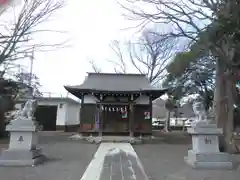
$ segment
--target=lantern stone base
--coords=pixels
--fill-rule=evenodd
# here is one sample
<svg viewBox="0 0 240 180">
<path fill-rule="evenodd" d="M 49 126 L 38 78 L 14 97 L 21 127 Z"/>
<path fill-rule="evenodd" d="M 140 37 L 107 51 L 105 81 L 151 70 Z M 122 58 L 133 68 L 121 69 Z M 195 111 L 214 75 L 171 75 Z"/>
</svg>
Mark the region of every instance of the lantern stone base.
<svg viewBox="0 0 240 180">
<path fill-rule="evenodd" d="M 188 156 L 184 158 L 186 163 L 190 165 L 192 167 L 196 169 L 228 169 L 226 170 L 234 169 L 236 165 L 236 164 L 233 163 L 231 156 L 227 153 L 216 152 L 200 153 L 193 150 L 189 150 L 188 152 Z"/>
<path fill-rule="evenodd" d="M 0 165 L 3 166 L 34 166 L 34 165 L 42 163 L 45 159 L 45 155 L 44 157 L 41 152 L 42 152 L 41 149 L 32 150 L 26 151 L 28 150 L 12 150 L 8 149 L 4 151 L 3 151 L 0 157 Z"/>
<path fill-rule="evenodd" d="M 37 164 L 41 163 L 46 159 L 44 155 L 42 155 L 42 152 L 40 148 L 38 148 L 38 141 L 37 126 L 34 121 L 34 119 L 28 119 L 24 117 L 18 117 L 9 124 L 7 125 L 6 130 L 10 132 L 10 138 L 9 147 L 8 149 L 3 151 L 0 156 L 0 165 L 3 166 L 33 166 Z"/>
<path fill-rule="evenodd" d="M 188 156 L 184 158 L 187 164 L 188 164 L 192 167 L 198 169 L 227 169 L 227 170 L 236 168 L 237 164 L 233 161 L 232 155 L 225 153 L 219 152 L 219 141 L 218 136 L 222 134 L 222 129 L 217 127 L 215 124 L 208 124 L 204 122 L 201 122 L 196 125 L 190 128 L 188 128 L 188 133 L 192 135 L 192 150 L 188 150 Z"/>
</svg>

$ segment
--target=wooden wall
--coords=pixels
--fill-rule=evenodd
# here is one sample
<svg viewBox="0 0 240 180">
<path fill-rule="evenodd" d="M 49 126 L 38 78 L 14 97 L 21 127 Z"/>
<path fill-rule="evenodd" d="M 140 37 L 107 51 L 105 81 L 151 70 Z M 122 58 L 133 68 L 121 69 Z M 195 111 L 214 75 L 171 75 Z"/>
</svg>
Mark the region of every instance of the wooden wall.
<svg viewBox="0 0 240 180">
<path fill-rule="evenodd" d="M 144 112 L 152 112 L 152 108 L 150 105 L 146 104 L 137 104 L 135 105 L 134 106 L 134 132 L 151 133 L 152 129 L 152 122 L 151 118 L 149 119 L 145 119 L 145 115 Z M 95 124 L 96 104 L 83 104 L 82 108 L 81 109 L 82 116 L 80 120 L 80 131 L 85 132 L 93 131 L 93 132 L 98 130 L 95 128 Z M 130 114 L 128 112 L 128 119 Z"/>
<path fill-rule="evenodd" d="M 150 119 L 145 119 L 145 117 L 144 112 L 148 112 L 147 111 L 151 112 L 152 109 L 150 105 L 135 105 L 134 108 L 134 120 L 135 132 L 151 132 L 152 130 L 152 120 Z"/>
<path fill-rule="evenodd" d="M 83 111 L 79 113 L 83 115 L 81 116 L 80 114 L 80 131 L 86 131 L 93 130 L 95 125 L 95 118 L 96 108 L 96 104 L 83 104 L 81 108 L 81 111 Z"/>
</svg>

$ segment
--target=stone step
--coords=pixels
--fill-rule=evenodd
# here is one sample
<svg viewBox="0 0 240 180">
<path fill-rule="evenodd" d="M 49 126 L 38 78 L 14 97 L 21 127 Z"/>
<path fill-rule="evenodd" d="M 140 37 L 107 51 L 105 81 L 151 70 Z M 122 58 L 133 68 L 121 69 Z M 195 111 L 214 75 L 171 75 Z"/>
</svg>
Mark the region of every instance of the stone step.
<svg viewBox="0 0 240 180">
<path fill-rule="evenodd" d="M 117 143 L 124 143 L 139 144 L 143 143 L 143 140 L 138 138 L 129 137 L 125 136 L 127 137 L 122 136 L 124 137 L 114 136 L 104 136 L 100 137 L 88 136 L 90 137 L 85 137 L 84 139 L 91 143 L 102 143 L 106 142 Z"/>
</svg>

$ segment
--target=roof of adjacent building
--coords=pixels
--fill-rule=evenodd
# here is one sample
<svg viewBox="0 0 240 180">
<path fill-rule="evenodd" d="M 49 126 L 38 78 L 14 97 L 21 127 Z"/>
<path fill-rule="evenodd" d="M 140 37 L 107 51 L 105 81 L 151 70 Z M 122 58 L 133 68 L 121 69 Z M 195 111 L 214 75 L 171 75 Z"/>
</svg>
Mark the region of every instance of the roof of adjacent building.
<svg viewBox="0 0 240 180">
<path fill-rule="evenodd" d="M 81 103 L 71 98 L 65 97 L 36 97 L 36 98 L 39 102 L 54 101 L 58 101 L 60 103 L 68 103 L 79 104 Z M 28 99 L 19 99 L 18 101 L 19 103 L 24 102 L 28 101 L 26 100 Z"/>
<path fill-rule="evenodd" d="M 141 74 L 131 74 L 111 73 L 88 73 L 88 75 L 85 79 L 83 83 L 81 85 L 73 86 L 64 86 L 66 90 L 73 94 L 74 94 L 73 91 L 92 91 L 113 92 L 132 92 L 151 91 L 157 91 L 162 93 L 163 95 L 166 91 L 166 89 L 157 89 L 151 86 L 151 85 L 146 76 L 147 75 Z"/>
<path fill-rule="evenodd" d="M 180 113 L 182 113 L 182 116 L 185 117 L 189 118 L 194 117 L 195 117 L 195 114 L 193 110 L 192 105 L 191 103 L 187 103 L 183 105 L 179 110 Z"/>
<path fill-rule="evenodd" d="M 70 103 L 79 104 L 81 103 L 71 98 L 65 97 L 38 97 L 37 100 L 40 101 L 54 101 L 65 102 Z"/>
<path fill-rule="evenodd" d="M 152 109 L 152 117 L 157 118 L 166 118 L 167 113 L 168 111 L 165 106 L 166 102 L 167 101 L 160 98 L 159 98 L 157 99 L 154 101 L 153 100 Z M 170 117 L 173 117 L 173 113 L 170 113 Z"/>
<path fill-rule="evenodd" d="M 168 110 L 165 107 L 165 105 L 166 101 L 160 98 L 153 101 L 152 113 L 153 112 L 152 116 L 156 118 L 158 118 L 156 117 L 162 118 L 166 117 L 166 114 Z M 195 117 L 195 115 L 192 108 L 192 104 L 191 103 L 187 103 L 182 106 L 178 108 L 177 115 L 180 117 L 184 118 L 188 118 Z M 174 113 L 172 113 L 171 112 L 170 117 L 174 117 Z"/>
</svg>

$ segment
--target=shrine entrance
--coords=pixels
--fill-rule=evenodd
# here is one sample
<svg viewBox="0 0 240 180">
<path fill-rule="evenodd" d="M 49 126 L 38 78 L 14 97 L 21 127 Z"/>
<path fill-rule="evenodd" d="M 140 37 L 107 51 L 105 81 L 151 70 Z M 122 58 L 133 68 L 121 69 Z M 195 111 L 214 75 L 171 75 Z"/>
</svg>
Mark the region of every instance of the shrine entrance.
<svg viewBox="0 0 240 180">
<path fill-rule="evenodd" d="M 113 133 L 111 132 L 120 133 L 129 133 L 130 129 L 130 120 L 129 116 L 130 112 L 129 105 L 125 104 L 98 104 L 97 106 L 95 118 L 95 126 L 98 131 L 101 130 L 101 132 L 108 133 Z"/>
<path fill-rule="evenodd" d="M 102 117 L 103 121 L 103 132 L 129 132 L 129 115 L 128 117 L 129 111 L 129 106 L 127 105 L 103 105 L 103 113 Z"/>
</svg>

